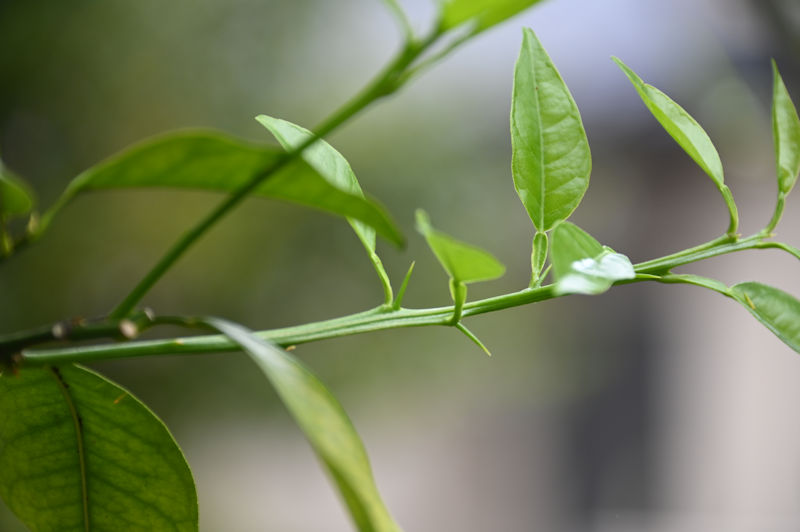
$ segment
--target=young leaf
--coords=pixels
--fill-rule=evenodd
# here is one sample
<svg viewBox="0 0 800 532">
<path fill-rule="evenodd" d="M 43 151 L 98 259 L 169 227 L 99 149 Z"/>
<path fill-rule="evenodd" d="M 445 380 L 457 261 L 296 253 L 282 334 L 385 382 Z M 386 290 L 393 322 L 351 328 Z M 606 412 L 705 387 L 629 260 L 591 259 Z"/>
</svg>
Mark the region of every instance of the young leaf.
<svg viewBox="0 0 800 532">
<path fill-rule="evenodd" d="M 547 233 L 541 232 L 536 232 L 533 240 L 531 261 L 532 265 L 531 287 L 541 285 L 542 274 L 547 256 L 549 243 Z"/>
<path fill-rule="evenodd" d="M 587 233 L 572 223 L 562 222 L 553 230 L 551 242 L 551 259 L 556 282 L 555 291 L 559 294 L 569 294 L 574 293 L 595 295 L 602 293 L 609 289 L 615 281 L 635 278 L 635 272 L 629 259 L 624 255 L 617 253 L 601 244 Z"/>
<path fill-rule="evenodd" d="M 34 203 L 32 197 L 26 184 L 5 167 L 1 159 L 0 162 L 0 220 L 15 217 L 23 216 L 27 214 L 32 210 Z"/>
<path fill-rule="evenodd" d="M 755 282 L 745 282 L 732 286 L 731 291 L 733 296 L 738 301 L 765 326 L 796 352 L 800 353 L 800 301 L 791 295 L 774 287 Z"/>
<path fill-rule="evenodd" d="M 728 233 L 734 234 L 738 226 L 738 211 L 729 188 L 724 183 L 724 174 L 722 164 L 717 151 L 709 137 L 699 124 L 681 107 L 660 90 L 646 83 L 631 69 L 618 58 L 612 57 L 614 61 L 626 75 L 649 110 L 667 132 L 692 159 L 696 162 L 713 181 L 720 191 L 728 207 L 731 219 Z"/>
<path fill-rule="evenodd" d="M 440 231 L 434 229 L 427 214 L 421 210 L 416 210 L 416 223 L 418 231 L 424 236 L 429 246 L 449 276 L 457 283 L 468 283 L 494 279 L 503 275 L 505 271 L 505 266 L 489 253 L 475 246 L 459 241 Z"/>
<path fill-rule="evenodd" d="M 511 115 L 512 171 L 516 190 L 537 231 L 546 232 L 570 215 L 580 202 L 588 186 L 591 169 L 591 154 L 578 109 L 569 91 L 555 67 L 532 30 L 525 28 L 522 47 L 515 68 Z"/>
<path fill-rule="evenodd" d="M 326 467 L 337 486 L 360 532 L 399 532 L 399 527 L 392 519 L 377 490 L 365 449 L 350 420 L 339 403 L 316 377 L 302 364 L 288 353 L 260 338 L 244 327 L 224 320 L 210 318 L 205 320 L 207 324 L 225 335 L 240 346 L 254 361 L 265 374 L 274 387 L 279 396 L 306 436 L 312 447 Z"/>
<path fill-rule="evenodd" d="M 468 21 L 474 21 L 472 33 L 476 34 L 513 16 L 538 2 L 540 0 L 443 0 L 441 7 L 440 24 L 441 31 L 447 31 Z"/>
<path fill-rule="evenodd" d="M 800 119 L 778 70 L 776 63 L 773 60 L 773 89 L 772 122 L 775 150 L 779 193 L 785 195 L 789 193 L 795 184 L 800 170 Z"/>
<path fill-rule="evenodd" d="M 198 530 L 197 498 L 191 473 L 182 453 L 164 425 L 149 409 L 123 389 L 93 372 L 70 364 L 61 368 L 22 369 L 17 376 L 6 374 L 0 378 L 0 495 L 12 511 L 32 530 L 108 531 L 117 530 L 164 530 L 189 532 Z"/>
<path fill-rule="evenodd" d="M 191 131 L 166 134 L 144 141 L 87 170 L 72 181 L 56 204 L 43 217 L 41 227 L 46 227 L 56 212 L 80 192 L 125 187 L 150 187 L 155 186 L 203 189 L 225 192 L 232 192 L 275 163 L 281 154 L 274 150 L 250 144 L 218 132 L 206 131 Z M 305 162 L 297 159 L 269 178 L 254 191 L 255 195 L 290 201 L 361 221 L 374 228 L 378 233 L 397 244 L 402 244 L 402 236 L 381 206 L 342 187 L 341 183 L 328 181 Z"/>
</svg>

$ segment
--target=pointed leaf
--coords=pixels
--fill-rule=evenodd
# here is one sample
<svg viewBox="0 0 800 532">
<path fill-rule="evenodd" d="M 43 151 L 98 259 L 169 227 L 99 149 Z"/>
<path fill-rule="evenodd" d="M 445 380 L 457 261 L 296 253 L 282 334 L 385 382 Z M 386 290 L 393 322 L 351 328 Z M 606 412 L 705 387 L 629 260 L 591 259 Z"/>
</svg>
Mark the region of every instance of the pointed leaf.
<svg viewBox="0 0 800 532">
<path fill-rule="evenodd" d="M 423 210 L 417 210 L 416 215 L 417 229 L 425 238 L 429 246 L 449 276 L 458 283 L 467 283 L 494 279 L 503 275 L 505 271 L 505 266 L 489 253 L 477 247 L 455 239 L 444 233 L 434 229 L 431 225 L 428 215 Z"/>
<path fill-rule="evenodd" d="M 512 170 L 516 190 L 536 229 L 540 232 L 548 231 L 559 222 L 568 218 L 580 202 L 588 186 L 591 169 L 591 154 L 578 109 L 570 93 L 552 62 L 533 32 L 526 28 L 520 53 L 515 69 L 511 116 Z"/>
<path fill-rule="evenodd" d="M 800 353 L 800 302 L 793 296 L 776 288 L 756 282 L 745 282 L 732 286 L 731 291 L 734 297 L 764 325 L 796 352 Z"/>
<path fill-rule="evenodd" d="M 779 190 L 784 195 L 788 194 L 796 183 L 800 169 L 800 119 L 778 70 L 776 63 L 772 61 L 774 82 L 773 87 L 772 122 Z"/>
<path fill-rule="evenodd" d="M 609 289 L 616 281 L 635 278 L 635 272 L 629 259 L 624 255 L 617 253 L 601 244 L 587 233 L 572 223 L 562 222 L 552 232 L 551 257 L 556 284 L 555 291 L 559 294 L 577 293 L 594 295 L 602 293 Z"/>
<path fill-rule="evenodd" d="M 224 192 L 232 192 L 275 163 L 281 154 L 274 150 L 250 144 L 235 138 L 213 131 L 188 131 L 168 134 L 144 141 L 87 170 L 73 180 L 57 203 L 42 219 L 42 226 L 46 226 L 57 211 L 77 194 L 85 191 L 126 187 L 150 187 L 155 186 L 202 189 Z M 295 160 L 261 184 L 252 194 L 290 201 L 361 221 L 375 228 L 378 233 L 397 244 L 402 244 L 402 236 L 380 206 L 342 187 L 340 183 L 329 182 L 302 160 Z"/>
<path fill-rule="evenodd" d="M 6 374 L 0 377 L 0 494 L 10 509 L 32 530 L 112 532 L 126 530 L 198 531 L 197 500 L 192 476 L 184 457 L 164 425 L 149 409 L 123 389 L 91 371 L 72 365 L 54 369 L 22 369 L 17 376 Z"/>
<path fill-rule="evenodd" d="M 326 141 L 319 139 L 312 145 L 304 150 L 302 156 L 308 164 L 329 182 L 335 184 L 339 189 L 356 196 L 365 197 L 355 175 L 346 159 Z M 311 132 L 299 126 L 284 120 L 278 119 L 264 115 L 259 115 L 255 119 L 269 130 L 285 149 L 289 150 L 297 147 L 314 136 Z M 347 219 L 366 249 L 370 252 L 374 252 L 376 244 L 375 231 L 372 227 L 352 218 Z"/>
<path fill-rule="evenodd" d="M 473 33 L 478 33 L 509 18 L 526 9 L 540 0 L 443 0 L 441 7 L 441 30 L 446 31 L 469 21 L 474 21 Z"/>
<path fill-rule="evenodd" d="M 619 59 L 612 58 L 629 79 L 645 104 L 652 114 L 670 135 L 711 178 L 720 188 L 724 183 L 724 177 L 722 164 L 717 151 L 709 137 L 699 124 L 681 107 L 660 90 L 646 83 L 631 69 Z"/>
<path fill-rule="evenodd" d="M 8 169 L 4 165 L 0 159 L 0 219 L 14 217 L 23 216 L 27 214 L 32 210 L 34 203 L 28 186 Z"/>
<path fill-rule="evenodd" d="M 365 449 L 350 420 L 339 403 L 324 386 L 302 363 L 285 351 L 256 336 L 250 331 L 242 326 L 218 319 L 205 319 L 207 324 L 227 336 L 241 347 L 254 361 L 264 373 L 326 467 L 337 486 L 360 532 L 399 532 L 399 528 L 389 514 L 377 490 Z"/>
</svg>

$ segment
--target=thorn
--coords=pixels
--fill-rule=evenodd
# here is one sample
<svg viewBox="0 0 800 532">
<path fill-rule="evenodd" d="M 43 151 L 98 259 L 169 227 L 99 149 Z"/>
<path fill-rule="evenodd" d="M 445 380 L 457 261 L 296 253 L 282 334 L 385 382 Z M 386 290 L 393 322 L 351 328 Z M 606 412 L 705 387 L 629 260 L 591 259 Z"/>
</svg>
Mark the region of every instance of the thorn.
<svg viewBox="0 0 800 532">
<path fill-rule="evenodd" d="M 295 350 L 297 346 L 295 345 L 290 345 L 285 348 L 285 351 L 290 352 L 288 351 L 293 351 Z"/>
<path fill-rule="evenodd" d="M 751 308 L 752 310 L 756 310 L 756 307 L 754 303 L 750 297 L 749 297 L 745 292 L 744 297 L 747 303 Z"/>
<path fill-rule="evenodd" d="M 464 334 L 479 347 L 484 351 L 484 353 L 490 357 L 492 356 L 491 352 L 488 349 L 475 335 L 460 322 L 455 324 L 456 328 Z"/>
<path fill-rule="evenodd" d="M 125 393 L 123 393 L 112 402 L 116 405 L 117 404 L 118 404 L 125 398 L 127 394 Z"/>
</svg>

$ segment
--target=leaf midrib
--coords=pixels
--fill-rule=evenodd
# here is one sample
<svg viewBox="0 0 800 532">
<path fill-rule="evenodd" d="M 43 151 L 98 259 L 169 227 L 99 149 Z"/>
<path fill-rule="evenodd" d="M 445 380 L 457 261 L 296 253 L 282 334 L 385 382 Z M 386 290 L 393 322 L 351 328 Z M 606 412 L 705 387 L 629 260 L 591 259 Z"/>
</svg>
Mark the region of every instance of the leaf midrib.
<svg viewBox="0 0 800 532">
<path fill-rule="evenodd" d="M 74 401 L 69 391 L 69 387 L 56 367 L 50 367 L 49 370 L 55 379 L 69 409 L 75 430 L 81 482 L 81 495 L 83 512 L 84 528 L 84 532 L 90 532 L 89 516 L 88 493 L 85 451 L 83 436 L 83 426 Z"/>
</svg>

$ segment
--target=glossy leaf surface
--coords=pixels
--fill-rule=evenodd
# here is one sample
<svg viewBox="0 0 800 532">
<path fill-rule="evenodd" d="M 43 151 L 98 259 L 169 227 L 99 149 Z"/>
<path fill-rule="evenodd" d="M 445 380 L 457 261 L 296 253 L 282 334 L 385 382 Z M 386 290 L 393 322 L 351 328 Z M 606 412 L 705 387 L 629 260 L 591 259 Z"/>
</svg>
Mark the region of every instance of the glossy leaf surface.
<svg viewBox="0 0 800 532">
<path fill-rule="evenodd" d="M 504 265 L 488 252 L 476 246 L 457 240 L 446 234 L 433 228 L 427 214 L 421 210 L 416 211 L 416 225 L 418 230 L 425 238 L 429 246 L 449 276 L 457 283 L 467 283 L 494 279 L 503 275 L 505 271 Z"/>
<path fill-rule="evenodd" d="M 250 144 L 218 132 L 206 131 L 189 131 L 169 134 L 144 141 L 87 170 L 73 180 L 58 202 L 41 221 L 45 226 L 54 214 L 77 194 L 85 191 L 126 187 L 165 187 L 203 189 L 231 193 L 276 162 L 281 154 L 275 150 Z M 340 183 L 328 181 L 302 160 L 296 160 L 261 184 L 252 194 L 290 201 L 361 221 L 373 227 L 381 235 L 398 244 L 402 244 L 402 236 L 390 220 L 382 207 L 341 187 Z"/>
<path fill-rule="evenodd" d="M 0 494 L 10 509 L 32 530 L 65 532 L 190 531 L 199 530 L 196 493 L 190 470 L 179 448 L 161 421 L 145 406 L 126 391 L 95 373 L 80 367 L 69 365 L 58 369 L 22 369 L 17 377 L 7 373 L 0 378 Z"/>
<path fill-rule="evenodd" d="M 617 58 L 612 58 L 629 79 L 645 104 L 656 119 L 669 134 L 681 147 L 711 178 L 720 188 L 724 183 L 724 176 L 722 164 L 717 151 L 709 137 L 699 124 L 679 105 L 658 89 L 646 83 L 630 68 Z"/>
<path fill-rule="evenodd" d="M 629 259 L 624 255 L 617 253 L 601 244 L 587 233 L 572 223 L 562 222 L 553 231 L 551 241 L 551 258 L 556 283 L 555 290 L 557 294 L 599 294 L 609 289 L 615 281 L 635 278 L 635 272 Z"/>
<path fill-rule="evenodd" d="M 6 218 L 24 216 L 32 210 L 33 206 L 33 200 L 28 188 L 20 179 L 4 166 L 2 160 L 0 160 L 0 218 Z"/>
<path fill-rule="evenodd" d="M 796 352 L 800 353 L 800 302 L 793 296 L 776 288 L 756 282 L 745 282 L 732 286 L 731 291 L 734 297 L 764 325 Z"/>
<path fill-rule="evenodd" d="M 795 184 L 800 170 L 800 119 L 774 61 L 773 62 L 773 89 L 772 122 L 779 190 L 784 195 L 789 193 Z"/>
<path fill-rule="evenodd" d="M 591 156 L 588 142 L 577 106 L 563 80 L 533 32 L 525 28 L 522 47 L 515 67 L 511 114 L 512 170 L 516 190 L 536 229 L 540 232 L 548 231 L 559 222 L 568 218 L 580 202 L 588 186 L 591 169 Z"/>
<path fill-rule="evenodd" d="M 480 32 L 513 16 L 538 2 L 540 0 L 443 0 L 441 7 L 441 28 L 445 31 L 469 21 L 474 21 L 474 33 Z"/>
<path fill-rule="evenodd" d="M 303 151 L 302 158 L 315 170 L 329 182 L 334 184 L 340 189 L 355 196 L 364 197 L 363 192 L 352 169 L 343 155 L 322 139 L 320 139 Z M 289 150 L 297 147 L 314 136 L 311 132 L 299 126 L 284 120 L 278 119 L 264 115 L 259 115 L 256 119 L 273 134 L 285 149 Z M 367 250 L 374 253 L 376 244 L 375 229 L 357 220 L 350 218 L 349 222 Z"/>
<path fill-rule="evenodd" d="M 242 326 L 218 319 L 207 319 L 206 323 L 238 344 L 255 362 L 264 373 L 326 467 L 339 490 L 360 532 L 399 532 L 399 528 L 389 514 L 377 490 L 365 449 L 350 420 L 340 404 L 327 389 L 302 363 L 285 351 L 256 336 L 250 331 Z"/>
</svg>

